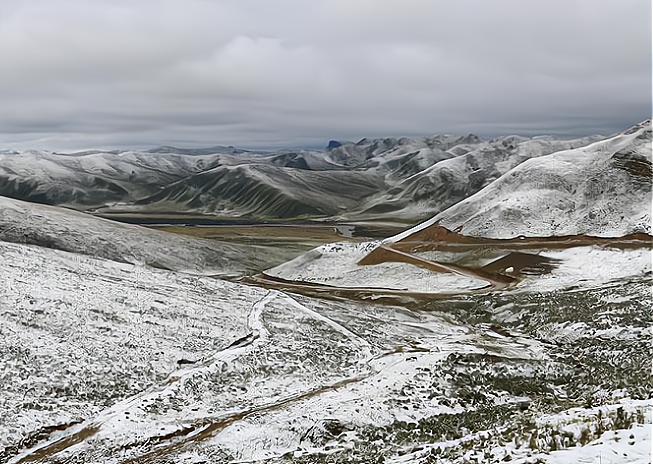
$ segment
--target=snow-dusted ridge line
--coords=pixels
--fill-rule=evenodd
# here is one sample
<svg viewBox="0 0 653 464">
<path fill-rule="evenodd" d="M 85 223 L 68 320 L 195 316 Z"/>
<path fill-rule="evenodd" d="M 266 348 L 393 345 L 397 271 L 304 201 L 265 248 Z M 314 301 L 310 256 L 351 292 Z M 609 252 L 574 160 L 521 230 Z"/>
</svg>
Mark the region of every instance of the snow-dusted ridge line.
<svg viewBox="0 0 653 464">
<path fill-rule="evenodd" d="M 272 220 L 307 218 L 374 219 L 391 218 L 411 223 L 437 213 L 475 192 L 509 169 L 528 159 L 568 148 L 578 147 L 596 140 L 596 136 L 566 141 L 548 137 L 529 138 L 508 136 L 486 141 L 469 136 L 436 136 L 419 139 L 387 138 L 340 144 L 324 151 L 308 150 L 281 150 L 273 152 L 253 152 L 224 147 L 211 149 L 185 150 L 172 147 L 146 151 L 94 151 L 75 154 L 29 151 L 22 153 L 0 152 L 0 195 L 106 214 L 121 212 L 157 214 L 190 212 L 227 219 Z"/>
</svg>

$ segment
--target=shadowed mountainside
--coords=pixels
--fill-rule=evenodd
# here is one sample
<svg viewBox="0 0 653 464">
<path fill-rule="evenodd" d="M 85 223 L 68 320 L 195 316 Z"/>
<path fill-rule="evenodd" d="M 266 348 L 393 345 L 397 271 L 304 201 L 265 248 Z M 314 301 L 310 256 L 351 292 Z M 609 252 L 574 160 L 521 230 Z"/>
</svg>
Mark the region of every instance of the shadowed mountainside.
<svg viewBox="0 0 653 464">
<path fill-rule="evenodd" d="M 236 166 L 222 166 L 191 176 L 164 188 L 153 196 L 137 201 L 134 205 L 150 211 L 190 211 L 229 217 L 278 218 L 320 217 L 331 216 L 354 207 L 364 198 L 369 197 L 383 188 L 383 177 L 371 172 L 331 171 L 313 171 L 259 164 L 249 164 Z"/>
</svg>

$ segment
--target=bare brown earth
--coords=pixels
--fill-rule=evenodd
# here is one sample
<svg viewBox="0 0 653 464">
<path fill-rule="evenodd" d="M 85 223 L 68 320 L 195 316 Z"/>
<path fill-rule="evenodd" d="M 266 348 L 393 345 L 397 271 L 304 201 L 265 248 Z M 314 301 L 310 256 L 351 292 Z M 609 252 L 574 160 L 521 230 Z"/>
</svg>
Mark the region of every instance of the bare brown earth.
<svg viewBox="0 0 653 464">
<path fill-rule="evenodd" d="M 430 300 L 443 300 L 463 294 L 470 294 L 487 293 L 495 287 L 490 285 L 477 289 L 460 292 L 450 292 L 428 293 L 372 287 L 339 287 L 311 282 L 287 280 L 262 273 L 253 276 L 245 277 L 243 282 L 253 285 L 299 294 L 312 297 L 333 300 L 352 300 L 379 304 L 403 306 L 409 309 L 424 309 L 424 303 Z"/>
<path fill-rule="evenodd" d="M 620 237 L 599 237 L 582 234 L 567 236 L 532 237 L 522 236 L 506 239 L 496 239 L 468 236 L 463 235 L 455 231 L 451 231 L 436 223 L 412 234 L 397 242 L 387 245 L 394 250 L 412 253 L 436 250 L 441 251 L 452 251 L 475 248 L 481 246 L 498 246 L 512 249 L 531 248 L 561 249 L 581 246 L 600 245 L 623 249 L 630 248 L 653 247 L 653 236 L 643 233 L 630 234 Z M 375 264 L 375 250 L 358 263 L 360 264 Z"/>
<path fill-rule="evenodd" d="M 292 259 L 301 254 L 326 243 L 340 242 L 344 241 L 357 242 L 387 237 L 402 231 L 403 227 L 391 224 L 333 225 L 299 224 L 256 224 L 254 225 L 199 225 L 195 226 L 175 225 L 152 225 L 146 226 L 157 230 L 240 245 L 244 245 L 250 248 L 258 260 L 256 271 L 270 268 Z"/>
<path fill-rule="evenodd" d="M 441 273 L 453 273 L 483 280 L 489 284 L 474 290 L 428 293 L 371 287 L 341 287 L 299 280 L 287 280 L 269 275 L 264 272 L 244 278 L 244 283 L 327 299 L 365 301 L 386 304 L 422 307 L 425 301 L 489 292 L 509 288 L 526 276 L 541 275 L 551 272 L 558 264 L 557 260 L 539 255 L 540 251 L 593 245 L 598 246 L 625 249 L 653 247 L 653 236 L 642 233 L 631 234 L 621 237 L 598 237 L 586 235 L 579 235 L 552 237 L 528 237 L 522 236 L 506 239 L 493 239 L 463 235 L 439 225 L 435 224 L 412 234 L 397 242 L 383 244 L 359 261 L 359 265 L 376 265 L 387 262 L 403 262 Z M 402 232 L 401 226 L 390 224 L 368 224 L 356 226 L 358 237 L 343 233 L 343 226 L 331 225 L 261 224 L 257 225 L 222 225 L 200 226 L 168 225 L 147 226 L 160 230 L 173 233 L 263 247 L 280 247 L 291 253 L 300 253 L 326 243 L 337 241 L 348 241 L 357 242 L 385 237 Z M 444 262 L 427 259 L 416 254 L 431 251 L 454 252 L 459 258 L 452 261 Z M 474 256 L 488 254 L 498 257 L 489 263 L 479 265 Z"/>
</svg>

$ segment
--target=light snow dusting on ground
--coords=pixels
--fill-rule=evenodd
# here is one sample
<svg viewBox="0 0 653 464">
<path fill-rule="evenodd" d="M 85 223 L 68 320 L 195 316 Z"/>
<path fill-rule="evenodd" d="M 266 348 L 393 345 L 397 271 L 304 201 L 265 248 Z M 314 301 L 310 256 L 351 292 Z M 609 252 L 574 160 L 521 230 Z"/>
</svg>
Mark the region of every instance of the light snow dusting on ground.
<svg viewBox="0 0 653 464">
<path fill-rule="evenodd" d="M 332 147 L 326 159 L 308 151 L 265 154 L 272 167 L 237 168 L 235 152 L 179 154 L 185 176 L 210 178 L 215 172 L 255 170 L 262 183 L 283 178 L 280 164 L 343 172 L 353 165 L 401 189 L 382 195 L 400 211 L 407 212 L 435 180 L 448 178 L 455 205 L 424 223 L 386 240 L 325 244 L 269 270 L 276 250 L 204 240 L 120 224 L 79 212 L 0 197 L 0 461 L 9 464 L 279 463 L 353 463 L 435 464 L 526 463 L 642 464 L 651 462 L 653 296 L 651 292 L 650 194 L 650 121 L 609 139 L 568 142 L 510 137 L 484 142 L 473 136 L 366 140 Z M 32 179 L 66 179 L 82 168 L 117 183 L 108 190 L 129 184 L 131 166 L 159 179 L 165 169 L 143 153 L 62 155 L 31 153 L 28 158 L 43 163 L 22 173 Z M 453 228 L 469 236 L 454 245 L 419 231 L 454 236 Z M 520 240 L 485 240 L 542 234 L 539 246 L 521 246 Z M 291 189 L 280 193 L 273 207 L 296 206 Z M 357 212 L 368 218 L 381 213 L 364 201 Z M 19 158 L 12 158 L 11 176 L 18 176 Z M 185 190 L 180 174 L 167 182 Z M 452 230 L 429 229 L 439 221 Z M 75 188 L 91 185 L 85 177 Z M 248 153 L 249 161 L 264 154 Z"/>
</svg>

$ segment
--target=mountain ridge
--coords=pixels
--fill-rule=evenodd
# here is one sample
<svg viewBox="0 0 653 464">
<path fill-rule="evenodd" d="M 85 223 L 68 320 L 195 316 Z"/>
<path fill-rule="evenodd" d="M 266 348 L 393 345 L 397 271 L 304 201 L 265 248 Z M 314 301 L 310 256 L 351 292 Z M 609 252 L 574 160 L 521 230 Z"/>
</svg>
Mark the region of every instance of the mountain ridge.
<svg viewBox="0 0 653 464">
<path fill-rule="evenodd" d="M 75 154 L 62 154 L 44 151 L 0 152 L 0 195 L 27 201 L 63 206 L 83 211 L 105 214 L 130 212 L 134 214 L 189 213 L 203 214 L 226 220 L 280 221 L 312 219 L 339 221 L 391 219 L 409 224 L 431 217 L 483 188 L 510 169 L 530 158 L 567 148 L 591 143 L 600 137 L 594 136 L 565 141 L 550 136 L 524 137 L 509 135 L 485 141 L 472 134 L 462 135 L 437 135 L 419 138 L 365 138 L 355 142 L 338 142 L 322 150 L 291 150 L 259 151 L 220 146 L 192 149 L 164 146 L 142 151 L 88 151 Z M 224 188 L 225 178 L 237 185 Z M 239 167 L 240 177 L 233 174 L 235 165 Z"/>
</svg>

